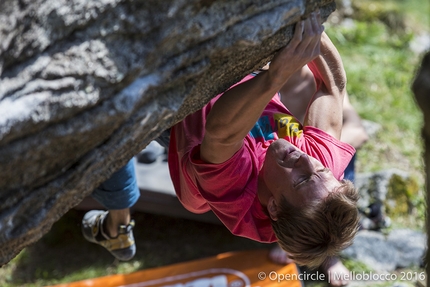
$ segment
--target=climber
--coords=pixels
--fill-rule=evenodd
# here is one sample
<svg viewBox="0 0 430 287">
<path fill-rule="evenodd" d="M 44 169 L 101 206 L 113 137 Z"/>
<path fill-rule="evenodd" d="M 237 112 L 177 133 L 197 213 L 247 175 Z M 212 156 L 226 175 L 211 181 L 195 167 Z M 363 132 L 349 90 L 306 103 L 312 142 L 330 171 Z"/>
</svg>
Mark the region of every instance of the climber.
<svg viewBox="0 0 430 287">
<path fill-rule="evenodd" d="M 318 14 L 312 13 L 311 17 L 297 24 L 293 38 L 288 45 L 277 54 L 267 70 L 247 77 L 213 100 L 200 111 L 189 116 L 170 129 L 169 168 L 178 198 L 189 211 L 200 213 L 212 210 L 233 234 L 262 242 L 278 241 L 296 263 L 313 267 L 321 265 L 325 259 L 335 254 L 350 243 L 357 229 L 358 215 L 356 204 L 358 196 L 351 182 L 341 180 L 344 171 L 355 151 L 353 147 L 340 141 L 342 122 L 342 109 L 346 80 L 339 54 L 323 30 Z M 279 99 L 278 92 L 292 75 L 307 64 L 315 79 L 317 92 L 308 103 L 303 125 L 288 111 Z"/>
<path fill-rule="evenodd" d="M 273 242 L 278 241 L 296 263 L 313 267 L 319 266 L 328 258 L 350 244 L 357 229 L 358 215 L 356 207 L 357 193 L 350 182 L 341 180 L 344 170 L 355 151 L 353 147 L 340 141 L 342 122 L 342 106 L 345 90 L 346 78 L 338 52 L 324 32 L 319 12 L 312 12 L 310 17 L 296 24 L 293 38 L 273 59 L 268 70 L 246 76 L 243 80 L 212 100 L 201 110 L 187 117 L 163 135 L 169 142 L 169 169 L 178 198 L 187 209 L 198 214 L 212 210 L 233 234 L 262 242 Z M 279 98 L 278 92 L 292 75 L 307 64 L 314 77 L 317 90 L 308 105 L 303 125 L 290 113 Z M 93 226 L 101 227 L 109 225 L 110 212 L 103 215 L 84 216 L 83 231 L 92 229 L 98 232 L 90 233 L 90 239 L 111 249 L 110 236 Z M 127 220 L 121 225 L 131 234 L 131 226 Z"/>
</svg>

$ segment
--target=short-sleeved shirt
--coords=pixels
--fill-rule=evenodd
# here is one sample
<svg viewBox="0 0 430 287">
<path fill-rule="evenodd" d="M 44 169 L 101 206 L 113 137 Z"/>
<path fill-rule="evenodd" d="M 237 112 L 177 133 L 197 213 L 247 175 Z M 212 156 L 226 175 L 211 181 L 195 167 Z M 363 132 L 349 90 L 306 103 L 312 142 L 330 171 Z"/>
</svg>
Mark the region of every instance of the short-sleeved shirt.
<svg viewBox="0 0 430 287">
<path fill-rule="evenodd" d="M 281 102 L 278 95 L 274 95 L 254 127 L 244 139 L 242 147 L 228 160 L 219 164 L 207 163 L 200 159 L 200 145 L 203 139 L 205 128 L 206 118 L 213 105 L 221 95 L 213 99 L 202 109 L 188 116 L 181 122 L 172 127 L 169 151 L 169 165 L 170 173 L 177 196 L 186 209 L 194 213 L 205 213 L 211 209 L 220 220 L 233 234 L 261 242 L 275 242 L 276 238 L 272 229 L 270 219 L 264 211 L 257 195 L 258 187 L 258 174 L 264 162 L 267 149 L 272 142 L 280 138 L 284 138 L 309 155 L 317 159 L 326 167 L 330 169 L 336 178 L 340 180 L 343 176 L 343 172 L 356 150 L 351 146 L 338 140 L 321 130 L 310 126 L 303 127 Z M 239 84 L 252 78 L 249 74 Z"/>
</svg>

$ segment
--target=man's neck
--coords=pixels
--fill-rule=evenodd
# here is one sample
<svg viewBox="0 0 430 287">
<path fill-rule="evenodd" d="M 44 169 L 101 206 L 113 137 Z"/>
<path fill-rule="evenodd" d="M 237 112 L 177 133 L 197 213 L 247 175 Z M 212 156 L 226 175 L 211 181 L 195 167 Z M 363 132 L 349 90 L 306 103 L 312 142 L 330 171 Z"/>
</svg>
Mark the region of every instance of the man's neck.
<svg viewBox="0 0 430 287">
<path fill-rule="evenodd" d="M 257 195 L 260 203 L 264 209 L 267 209 L 268 200 L 272 195 L 266 184 L 263 179 L 262 175 L 259 174 L 258 179 L 258 184 Z"/>
</svg>

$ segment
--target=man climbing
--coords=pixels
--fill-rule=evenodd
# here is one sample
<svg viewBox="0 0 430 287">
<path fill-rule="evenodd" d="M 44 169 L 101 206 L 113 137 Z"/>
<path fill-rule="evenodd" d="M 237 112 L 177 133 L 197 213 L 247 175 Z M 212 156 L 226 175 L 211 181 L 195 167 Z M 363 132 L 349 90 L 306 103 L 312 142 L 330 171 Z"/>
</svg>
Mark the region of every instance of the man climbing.
<svg viewBox="0 0 430 287">
<path fill-rule="evenodd" d="M 318 266 L 328 257 L 350 244 L 357 228 L 358 217 L 356 206 L 358 195 L 350 182 L 341 180 L 344 171 L 355 151 L 353 147 L 340 141 L 342 122 L 342 107 L 346 80 L 339 54 L 323 30 L 318 14 L 313 12 L 309 18 L 297 24 L 293 38 L 288 45 L 276 55 L 267 71 L 245 77 L 242 81 L 214 99 L 200 111 L 189 116 L 172 128 L 169 152 L 169 168 L 178 197 L 185 207 L 192 212 L 201 213 L 212 210 L 232 233 L 262 242 L 272 242 L 277 240 L 297 263 L 310 266 Z M 279 99 L 278 93 L 294 73 L 307 64 L 315 79 L 317 90 L 308 105 L 303 125 L 288 111 Z"/>
<path fill-rule="evenodd" d="M 341 60 L 337 51 L 323 30 L 319 12 L 313 12 L 308 18 L 296 24 L 293 38 L 273 59 L 268 70 L 255 75 L 249 75 L 221 95 L 214 98 L 202 110 L 190 115 L 170 129 L 169 168 L 178 198 L 187 209 L 198 214 L 212 210 L 233 234 L 262 242 L 278 242 L 297 263 L 314 267 L 321 265 L 326 259 L 350 244 L 357 229 L 358 217 L 356 206 L 357 194 L 350 182 L 341 180 L 344 170 L 355 151 L 353 147 L 340 141 L 342 122 L 342 108 L 346 79 Z M 316 92 L 308 103 L 303 123 L 296 119 L 281 101 L 278 94 L 291 76 L 306 65 L 310 68 L 316 83 Z M 110 213 L 101 217 L 87 216 L 83 230 L 89 230 L 94 226 L 103 226 L 103 218 L 108 217 Z M 92 242 L 100 243 L 111 239 L 99 231 L 91 233 Z"/>
</svg>

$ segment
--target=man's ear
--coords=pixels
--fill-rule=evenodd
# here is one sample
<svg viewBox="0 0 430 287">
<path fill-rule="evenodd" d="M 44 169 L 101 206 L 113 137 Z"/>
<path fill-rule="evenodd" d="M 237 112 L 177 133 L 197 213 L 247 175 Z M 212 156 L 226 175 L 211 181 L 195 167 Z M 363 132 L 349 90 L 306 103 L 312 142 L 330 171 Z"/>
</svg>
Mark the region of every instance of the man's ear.
<svg viewBox="0 0 430 287">
<path fill-rule="evenodd" d="M 274 197 L 272 195 L 269 199 L 267 206 L 267 209 L 271 219 L 274 221 L 277 221 L 278 219 L 277 215 L 278 213 L 278 207 Z"/>
</svg>

